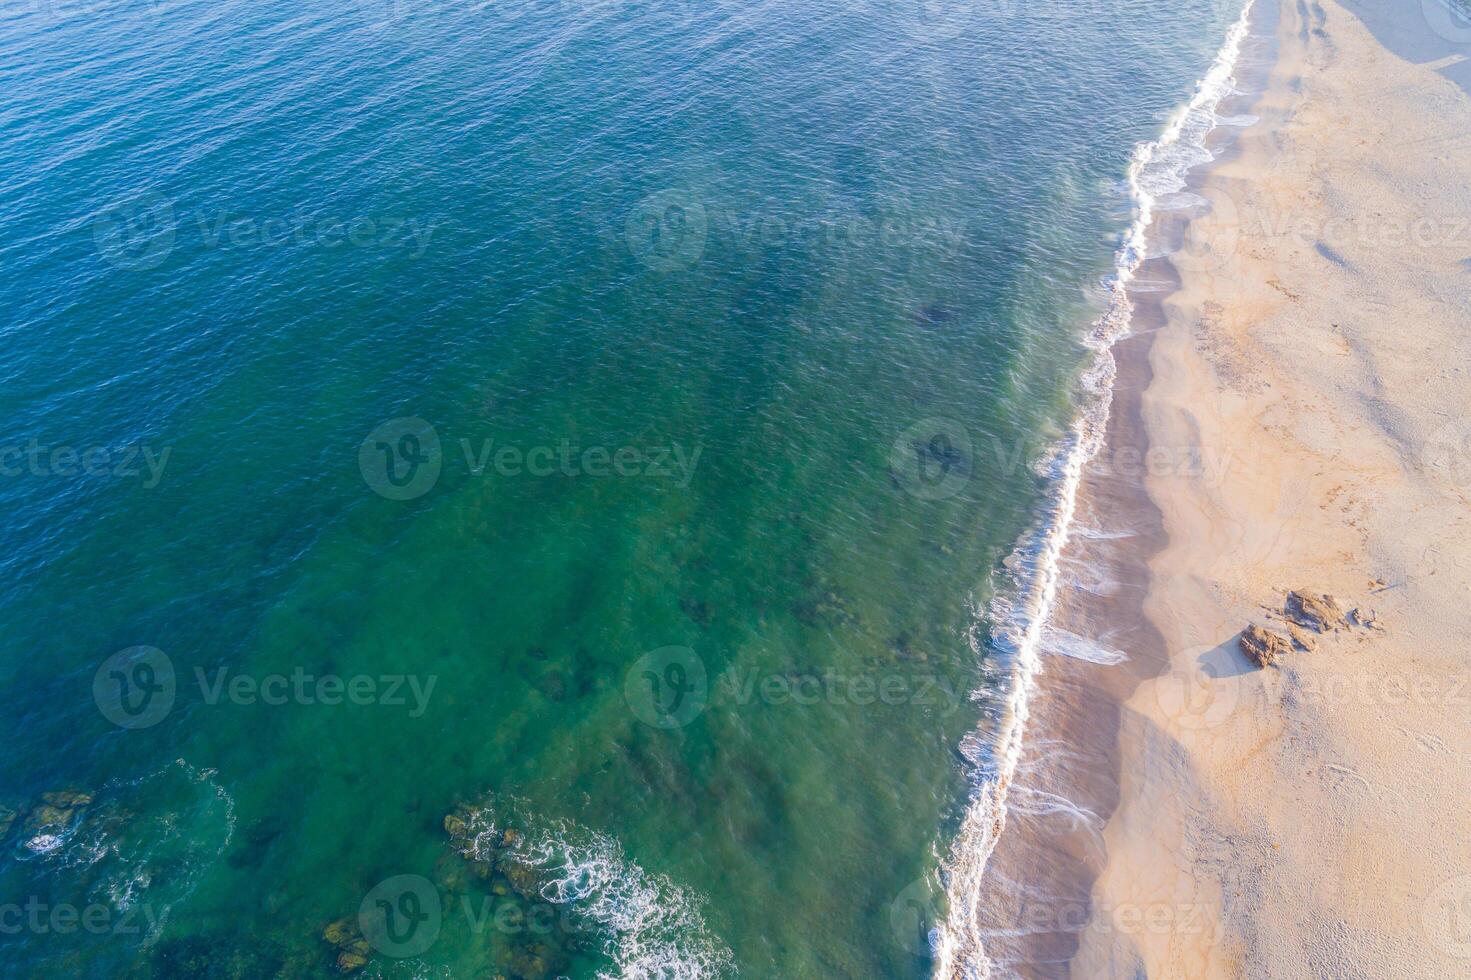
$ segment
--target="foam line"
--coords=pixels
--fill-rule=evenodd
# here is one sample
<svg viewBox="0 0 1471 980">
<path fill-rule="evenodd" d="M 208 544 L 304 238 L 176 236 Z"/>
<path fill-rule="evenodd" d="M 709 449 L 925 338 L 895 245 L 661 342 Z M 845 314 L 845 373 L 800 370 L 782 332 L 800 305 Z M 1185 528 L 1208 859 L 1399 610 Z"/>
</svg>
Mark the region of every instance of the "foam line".
<svg viewBox="0 0 1471 980">
<path fill-rule="evenodd" d="M 1108 306 L 1084 339 L 1097 354 L 1081 381 L 1086 403 L 1068 436 L 1055 446 L 1044 463 L 1049 489 L 1039 509 L 1038 520 L 1006 562 L 1014 585 L 998 596 L 991 609 L 991 650 L 1008 668 L 1010 687 L 1000 722 L 989 739 L 975 733 L 961 747 L 973 766 L 971 800 L 941 872 L 948 896 L 948 915 L 931 936 L 936 960 L 934 976 L 943 980 L 978 980 L 992 975 L 977 914 L 986 864 L 1005 825 L 1007 791 L 1014 776 L 1038 673 L 1043 632 L 1055 604 L 1062 555 L 1067 543 L 1084 468 L 1103 445 L 1116 366 L 1110 348 L 1129 332 L 1132 314 L 1127 288 L 1147 255 L 1147 233 L 1153 222 L 1156 199 L 1183 189 L 1190 169 L 1211 159 L 1204 140 L 1219 121 L 1215 109 L 1233 90 L 1233 71 L 1248 30 L 1252 0 L 1248 1 L 1191 100 L 1169 120 L 1158 139 L 1137 146 L 1127 178 L 1135 206 L 1135 218 L 1118 251 Z M 976 626 L 969 639 L 978 656 L 982 653 Z"/>
</svg>

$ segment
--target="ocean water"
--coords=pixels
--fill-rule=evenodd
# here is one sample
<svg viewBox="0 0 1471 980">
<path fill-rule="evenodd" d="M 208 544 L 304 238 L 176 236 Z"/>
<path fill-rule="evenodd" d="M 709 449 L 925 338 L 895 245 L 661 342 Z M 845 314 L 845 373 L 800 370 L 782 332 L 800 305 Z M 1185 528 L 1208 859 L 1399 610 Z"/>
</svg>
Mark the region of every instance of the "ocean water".
<svg viewBox="0 0 1471 980">
<path fill-rule="evenodd" d="M 1017 635 L 1009 614 L 1029 609 L 1076 426 L 1098 395 L 1099 324 L 1116 311 L 1121 249 L 1139 245 L 1140 147 L 1199 121 L 1179 114 L 1216 61 L 1241 3 L 874 2 L 266 0 L 34 0 L 0 8 L 0 568 L 0 734 L 0 960 L 13 975 L 507 977 L 914 977 L 983 972 L 983 952 L 964 943 L 965 850 L 998 757 L 985 747 L 1015 731 Z"/>
</svg>

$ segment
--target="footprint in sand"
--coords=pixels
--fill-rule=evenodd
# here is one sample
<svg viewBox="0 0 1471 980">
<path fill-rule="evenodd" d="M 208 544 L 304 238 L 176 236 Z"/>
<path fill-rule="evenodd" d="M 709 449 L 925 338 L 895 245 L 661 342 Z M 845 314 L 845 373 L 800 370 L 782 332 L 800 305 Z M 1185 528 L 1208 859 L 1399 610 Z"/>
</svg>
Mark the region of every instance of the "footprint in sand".
<svg viewBox="0 0 1471 980">
<path fill-rule="evenodd" d="M 1329 780 L 1332 787 L 1335 791 L 1341 791 L 1349 782 L 1357 782 L 1372 793 L 1373 789 L 1369 781 L 1355 771 L 1348 767 L 1335 764 L 1327 764 L 1324 771 L 1329 774 Z"/>
<path fill-rule="evenodd" d="M 1438 736 L 1429 733 L 1413 731 L 1405 728 L 1400 728 L 1401 733 L 1414 739 L 1419 749 L 1428 754 L 1433 754 L 1447 751 L 1447 746 L 1443 739 Z"/>
</svg>

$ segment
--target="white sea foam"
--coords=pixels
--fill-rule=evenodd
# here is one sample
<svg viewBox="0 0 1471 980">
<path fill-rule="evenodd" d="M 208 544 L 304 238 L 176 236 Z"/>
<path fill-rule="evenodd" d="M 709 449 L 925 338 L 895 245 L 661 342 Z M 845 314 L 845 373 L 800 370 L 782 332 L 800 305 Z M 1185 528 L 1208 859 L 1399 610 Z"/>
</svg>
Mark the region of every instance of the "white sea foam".
<svg viewBox="0 0 1471 980">
<path fill-rule="evenodd" d="M 602 834 L 585 833 L 579 841 L 575 834 L 548 837 L 543 845 L 545 863 L 556 877 L 542 888 L 542 895 L 555 904 L 570 905 L 576 914 L 596 924 L 605 935 L 605 950 L 616 966 L 616 972 L 603 971 L 600 977 L 633 980 L 691 980 L 729 974 L 732 954 L 709 934 L 700 912 L 702 901 L 663 875 L 651 874 L 626 857 L 617 842 Z"/>
<path fill-rule="evenodd" d="M 614 969 L 599 974 L 600 980 L 699 980 L 734 975 L 731 950 L 708 930 L 701 912 L 705 899 L 662 875 L 648 872 L 627 856 L 617 841 L 606 835 L 567 823 L 541 824 L 514 800 L 490 801 L 477 811 L 471 825 L 474 855 L 501 841 L 501 826 L 515 826 L 520 833 L 510 847 L 517 860 L 537 868 L 543 881 L 540 892 L 545 900 L 563 908 L 598 934 Z"/>
<path fill-rule="evenodd" d="M 1170 119 L 1158 139 L 1137 147 L 1129 172 L 1130 190 L 1136 205 L 1135 219 L 1118 251 L 1108 307 L 1085 338 L 1098 356 L 1082 379 L 1086 405 L 1070 432 L 1044 463 L 1050 487 L 1033 530 L 1027 534 L 1007 562 L 1015 586 L 998 597 L 991 610 L 991 647 L 1009 668 L 1010 685 L 1002 719 L 990 737 L 967 737 L 961 748 L 974 766 L 972 798 L 942 870 L 947 890 L 948 916 L 933 933 L 936 978 L 984 978 L 992 975 L 978 913 L 986 864 L 1005 825 L 1007 792 L 1015 773 L 1031 701 L 1041 667 L 1039 654 L 1043 632 L 1057 597 L 1061 556 L 1068 539 L 1083 469 L 1103 444 L 1116 365 L 1110 347 L 1129 331 L 1132 309 L 1127 290 L 1146 253 L 1157 198 L 1184 189 L 1189 169 L 1211 158 L 1204 139 L 1219 122 L 1215 109 L 1234 89 L 1233 71 L 1248 30 L 1252 0 L 1248 1 L 1191 100 Z M 975 626 L 970 641 L 979 656 L 982 646 Z"/>
<path fill-rule="evenodd" d="M 1091 810 L 1074 803 L 1063 796 L 1016 783 L 1012 788 L 1007 807 L 1012 811 L 1025 813 L 1031 816 L 1040 817 L 1059 815 L 1065 817 L 1075 828 L 1102 831 L 1104 821 Z"/>
<path fill-rule="evenodd" d="M 1157 213 L 1168 210 L 1183 210 L 1196 208 L 1210 204 L 1209 199 L 1199 194 L 1188 191 L 1182 190 L 1161 197 L 1154 202 L 1154 211 Z M 1135 288 L 1133 283 L 1130 288 Z"/>
<path fill-rule="evenodd" d="M 1164 293 L 1173 291 L 1176 287 L 1174 283 L 1162 280 L 1142 280 L 1136 279 L 1131 286 L 1131 291 L 1136 294 L 1143 293 Z"/>
<path fill-rule="evenodd" d="M 1059 557 L 1059 564 L 1066 567 L 1068 571 L 1066 579 L 1068 587 L 1082 590 L 1101 597 L 1117 595 L 1121 590 L 1123 584 L 1107 576 L 1105 569 L 1089 561 L 1064 555 Z"/>
<path fill-rule="evenodd" d="M 1094 540 L 1120 540 L 1135 537 L 1135 532 L 1127 530 L 1108 530 L 1080 525 L 1075 525 L 1072 532 L 1073 536 Z"/>
<path fill-rule="evenodd" d="M 134 911 L 141 901 L 147 930 L 142 943 L 149 946 L 159 938 L 173 908 L 187 899 L 231 843 L 235 828 L 235 801 L 215 779 L 215 769 L 200 769 L 181 759 L 134 780 L 115 780 L 105 785 L 59 856 L 62 866 L 79 870 L 92 880 L 91 897 L 121 912 Z M 154 888 L 156 877 L 167 885 Z"/>
<path fill-rule="evenodd" d="M 1125 662 L 1128 658 L 1125 652 L 1108 648 L 1094 641 L 1067 630 L 1048 625 L 1044 627 L 1040 641 L 1042 649 L 1046 652 L 1060 655 L 1105 666 L 1112 666 Z"/>
</svg>

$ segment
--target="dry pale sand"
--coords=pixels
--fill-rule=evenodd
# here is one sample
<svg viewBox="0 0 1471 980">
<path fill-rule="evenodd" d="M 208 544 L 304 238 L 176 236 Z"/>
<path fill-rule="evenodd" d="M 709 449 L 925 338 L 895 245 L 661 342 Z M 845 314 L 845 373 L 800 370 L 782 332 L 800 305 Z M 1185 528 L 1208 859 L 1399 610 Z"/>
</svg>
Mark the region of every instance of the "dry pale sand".
<svg viewBox="0 0 1471 980">
<path fill-rule="evenodd" d="M 1214 210 L 1191 224 L 1192 247 L 1174 260 L 1183 285 L 1163 303 L 1163 324 L 1150 339 L 1138 414 L 1150 445 L 1176 455 L 1201 450 L 1230 461 L 1223 474 L 1192 475 L 1177 467 L 1144 481 L 1168 541 L 1149 560 L 1142 612 L 1163 640 L 1164 672 L 1131 686 L 1117 719 L 1117 799 L 1101 832 L 1105 855 L 1091 883 L 1092 907 L 1107 927 L 1084 929 L 1068 972 L 1077 977 L 1471 977 L 1471 488 L 1471 99 L 1448 78 L 1471 52 L 1471 34 L 1417 50 L 1412 26 L 1425 24 L 1420 0 L 1365 3 L 1383 23 L 1406 25 L 1388 47 L 1343 5 L 1283 0 L 1276 66 L 1234 153 L 1215 164 L 1202 187 Z M 1378 613 L 1385 629 L 1345 629 L 1263 671 L 1248 665 L 1235 640 L 1248 621 L 1275 626 L 1287 588 L 1313 588 Z"/>
</svg>

